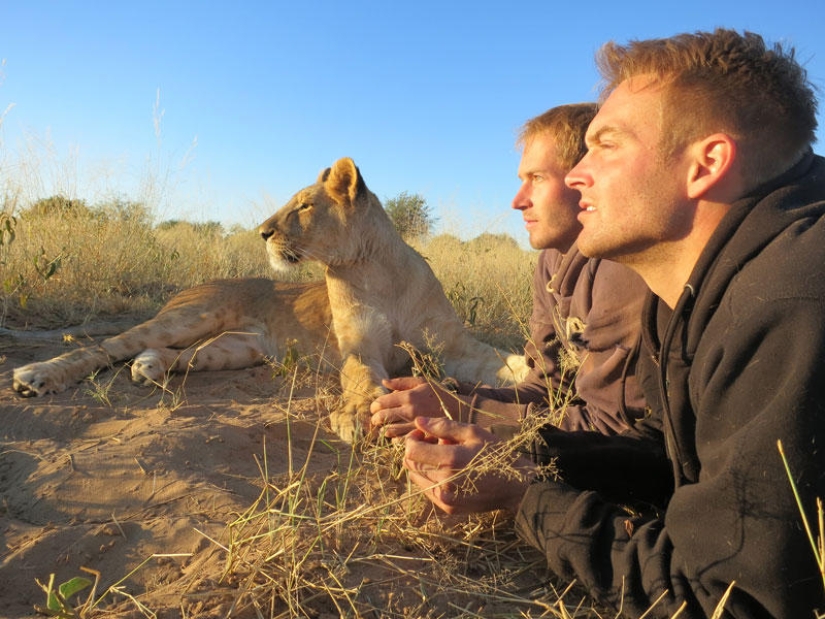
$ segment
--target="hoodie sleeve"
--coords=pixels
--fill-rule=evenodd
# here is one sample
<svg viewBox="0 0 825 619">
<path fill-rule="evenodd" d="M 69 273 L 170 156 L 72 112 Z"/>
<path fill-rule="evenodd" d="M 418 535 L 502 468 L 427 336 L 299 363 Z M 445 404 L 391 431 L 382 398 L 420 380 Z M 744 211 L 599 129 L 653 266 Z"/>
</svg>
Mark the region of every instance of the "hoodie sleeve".
<svg viewBox="0 0 825 619">
<path fill-rule="evenodd" d="M 517 424 L 529 415 L 538 414 L 547 418 L 549 422 L 567 431 L 596 431 L 607 435 L 625 432 L 633 422 L 645 414 L 644 398 L 635 377 L 635 368 L 640 340 L 642 306 L 649 291 L 640 277 L 625 267 L 605 261 L 587 259 L 574 248 L 568 256 L 546 249 L 538 261 L 533 283 L 533 310 L 531 318 L 531 337 L 524 350 L 531 370 L 525 381 L 511 389 L 480 387 L 464 390 L 464 394 L 474 396 L 472 416 L 466 420 L 487 426 L 493 424 Z"/>
</svg>

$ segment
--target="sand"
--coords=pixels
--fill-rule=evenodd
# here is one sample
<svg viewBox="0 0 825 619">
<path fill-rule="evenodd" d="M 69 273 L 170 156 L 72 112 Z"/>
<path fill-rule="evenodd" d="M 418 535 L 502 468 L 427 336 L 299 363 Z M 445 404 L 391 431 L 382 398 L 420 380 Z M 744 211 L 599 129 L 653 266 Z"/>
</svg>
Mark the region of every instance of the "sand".
<svg viewBox="0 0 825 619">
<path fill-rule="evenodd" d="M 541 612 L 520 601 L 494 600 L 472 588 L 491 579 L 497 582 L 495 592 L 538 600 L 534 590 L 547 586 L 547 577 L 537 568 L 507 577 L 508 565 L 500 563 L 515 553 L 524 566 L 537 560 L 511 536 L 511 526 L 468 521 L 452 522 L 433 514 L 425 501 L 409 498 L 396 447 L 388 446 L 384 455 L 358 453 L 331 433 L 325 416 L 335 401 L 336 378 L 309 373 L 279 375 L 269 366 L 226 372 L 195 373 L 172 379 L 166 391 L 133 385 L 124 366 L 111 369 L 65 393 L 39 398 L 21 399 L 11 388 L 13 367 L 58 355 L 68 349 L 58 336 L 19 340 L 0 333 L 0 542 L 0 617 L 36 616 L 35 606 L 45 606 L 46 596 L 36 581 L 62 583 L 79 576 L 98 579 L 95 601 L 113 584 L 120 590 L 103 595 L 91 616 L 223 617 L 294 616 L 470 616 L 463 613 Z M 317 560 L 304 553 L 300 561 L 277 558 L 290 553 L 269 539 L 237 545 L 261 523 L 260 514 L 283 527 L 281 503 L 294 499 L 290 483 L 300 477 L 307 496 L 330 496 L 322 507 L 328 519 L 331 505 L 351 515 L 327 538 Z M 301 572 L 295 592 L 289 591 L 290 572 Z M 431 536 L 412 540 L 404 525 Z M 390 503 L 381 514 L 367 508 L 382 501 Z M 361 467 L 351 482 L 340 470 Z M 498 565 L 488 564 L 489 549 L 497 551 Z M 464 581 L 467 595 L 453 592 Z M 339 505 L 342 488 L 351 495 Z M 79 605 L 89 591 L 71 602 Z M 387 528 L 376 538 L 374 528 Z"/>
</svg>

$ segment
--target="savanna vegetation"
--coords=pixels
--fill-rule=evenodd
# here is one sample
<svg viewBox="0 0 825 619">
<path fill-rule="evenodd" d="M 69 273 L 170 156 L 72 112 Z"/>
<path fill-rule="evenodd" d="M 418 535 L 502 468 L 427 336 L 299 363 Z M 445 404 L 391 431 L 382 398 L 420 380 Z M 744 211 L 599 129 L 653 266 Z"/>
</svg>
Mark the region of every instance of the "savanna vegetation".
<svg viewBox="0 0 825 619">
<path fill-rule="evenodd" d="M 260 237 L 254 229 L 225 228 L 218 222 L 197 223 L 171 220 L 154 223 L 151 209 L 140 202 L 116 201 L 89 206 L 85 201 L 54 195 L 14 209 L 8 203 L 0 215 L 0 327 L 39 328 L 75 325 L 126 314 L 144 316 L 157 310 L 175 292 L 211 279 L 256 276 L 273 277 Z M 388 211 L 399 230 L 428 260 L 460 315 L 481 339 L 518 348 L 524 338 L 524 322 L 530 313 L 530 286 L 535 254 L 523 249 L 508 235 L 485 234 L 466 242 L 448 234 L 430 235 L 434 222 L 424 199 L 404 193 L 386 201 L 392 207 Z M 322 272 L 314 265 L 304 265 L 292 278 L 303 280 L 322 278 Z"/>
</svg>

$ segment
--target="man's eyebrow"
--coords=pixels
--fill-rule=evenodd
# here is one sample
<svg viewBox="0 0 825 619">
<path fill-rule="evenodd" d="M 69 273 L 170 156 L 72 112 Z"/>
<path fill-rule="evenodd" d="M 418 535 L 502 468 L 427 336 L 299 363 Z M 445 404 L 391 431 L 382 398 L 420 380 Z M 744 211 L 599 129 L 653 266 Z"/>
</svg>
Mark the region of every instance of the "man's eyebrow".
<svg viewBox="0 0 825 619">
<path fill-rule="evenodd" d="M 617 127 L 608 125 L 601 127 L 593 132 L 585 135 L 585 142 L 588 144 L 596 144 L 602 141 L 605 136 L 620 135 L 626 133 Z"/>
</svg>

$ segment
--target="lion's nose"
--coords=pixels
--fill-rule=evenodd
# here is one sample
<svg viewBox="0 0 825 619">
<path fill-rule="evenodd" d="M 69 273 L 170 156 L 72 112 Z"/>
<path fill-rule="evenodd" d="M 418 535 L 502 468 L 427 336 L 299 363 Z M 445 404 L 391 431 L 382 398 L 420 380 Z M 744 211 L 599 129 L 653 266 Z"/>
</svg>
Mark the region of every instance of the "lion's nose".
<svg viewBox="0 0 825 619">
<path fill-rule="evenodd" d="M 273 235 L 273 231 L 272 231 L 268 229 L 262 229 L 264 228 L 260 229 L 260 234 L 263 240 L 266 241 Z"/>
</svg>

